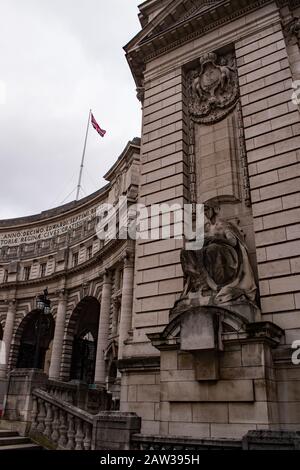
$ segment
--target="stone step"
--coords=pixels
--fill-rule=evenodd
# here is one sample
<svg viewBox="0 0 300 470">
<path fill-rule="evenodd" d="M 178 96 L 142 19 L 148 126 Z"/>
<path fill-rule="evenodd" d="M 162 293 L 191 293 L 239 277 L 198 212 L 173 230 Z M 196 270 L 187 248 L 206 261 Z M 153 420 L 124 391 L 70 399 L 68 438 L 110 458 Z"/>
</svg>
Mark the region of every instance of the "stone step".
<svg viewBox="0 0 300 470">
<path fill-rule="evenodd" d="M 32 443 L 30 439 L 25 437 L 17 436 L 13 436 L 15 437 L 0 437 L 0 449 L 1 451 L 1 447 L 8 445 L 14 445 L 27 444 Z"/>
<path fill-rule="evenodd" d="M 27 443 L 29 444 L 11 445 L 0 446 L 0 452 L 2 451 L 11 450 L 15 451 L 16 450 L 42 450 L 44 449 L 40 446 L 36 444 L 32 443 Z"/>
<path fill-rule="evenodd" d="M 18 433 L 14 431 L 4 430 L 0 430 L 0 440 L 3 437 L 15 437 L 20 435 Z"/>
<path fill-rule="evenodd" d="M 0 430 L 0 452 L 6 450 L 44 450 L 41 446 L 32 442 L 30 438 L 20 436 L 17 432 L 13 431 L 5 430 Z"/>
</svg>

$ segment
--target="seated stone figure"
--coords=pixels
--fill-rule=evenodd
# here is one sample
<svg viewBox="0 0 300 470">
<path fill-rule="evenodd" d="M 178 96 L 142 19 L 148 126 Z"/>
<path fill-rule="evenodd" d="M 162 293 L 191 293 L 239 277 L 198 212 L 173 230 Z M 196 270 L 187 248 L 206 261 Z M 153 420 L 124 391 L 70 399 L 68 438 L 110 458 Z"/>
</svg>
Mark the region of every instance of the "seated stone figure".
<svg viewBox="0 0 300 470">
<path fill-rule="evenodd" d="M 242 234 L 236 226 L 218 216 L 219 208 L 215 203 L 205 204 L 205 214 L 206 220 L 204 232 L 204 244 L 202 250 L 181 250 L 181 262 L 186 281 L 184 290 L 179 300 L 174 307 L 182 310 L 189 306 L 214 305 L 227 306 L 232 304 L 243 303 L 251 304 L 255 309 L 256 285 L 249 259 L 247 248 Z"/>
</svg>

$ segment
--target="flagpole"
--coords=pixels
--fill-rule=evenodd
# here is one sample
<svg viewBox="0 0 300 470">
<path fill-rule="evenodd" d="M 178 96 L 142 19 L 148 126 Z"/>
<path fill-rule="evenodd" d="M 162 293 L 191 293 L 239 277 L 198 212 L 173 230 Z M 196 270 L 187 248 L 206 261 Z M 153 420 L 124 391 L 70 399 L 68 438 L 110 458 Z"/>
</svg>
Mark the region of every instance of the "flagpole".
<svg viewBox="0 0 300 470">
<path fill-rule="evenodd" d="M 85 138 L 83 151 L 81 163 L 80 168 L 79 177 L 78 181 L 76 197 L 76 201 L 78 201 L 81 185 L 83 168 L 84 164 L 85 155 L 87 140 L 89 128 L 91 114 L 91 110 L 90 108 L 89 113 L 88 120 Z"/>
</svg>

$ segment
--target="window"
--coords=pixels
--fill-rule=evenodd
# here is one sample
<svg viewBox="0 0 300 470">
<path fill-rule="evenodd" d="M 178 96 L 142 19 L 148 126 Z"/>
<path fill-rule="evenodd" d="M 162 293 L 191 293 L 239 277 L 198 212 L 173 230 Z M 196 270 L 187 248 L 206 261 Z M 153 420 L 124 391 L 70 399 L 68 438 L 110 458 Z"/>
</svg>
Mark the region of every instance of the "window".
<svg viewBox="0 0 300 470">
<path fill-rule="evenodd" d="M 87 247 L 87 258 L 88 260 L 92 258 L 92 245 L 91 245 Z"/>
<path fill-rule="evenodd" d="M 46 273 L 47 263 L 42 263 L 40 266 L 40 275 L 41 277 L 45 277 Z"/>
<path fill-rule="evenodd" d="M 72 266 L 74 267 L 78 265 L 78 252 L 77 252 L 73 254 L 72 261 Z"/>
<path fill-rule="evenodd" d="M 31 267 L 29 266 L 25 266 L 23 271 L 23 275 L 24 281 L 28 281 L 30 277 Z"/>
<path fill-rule="evenodd" d="M 3 283 L 6 283 L 8 280 L 8 270 L 4 270 L 3 281 Z"/>
</svg>

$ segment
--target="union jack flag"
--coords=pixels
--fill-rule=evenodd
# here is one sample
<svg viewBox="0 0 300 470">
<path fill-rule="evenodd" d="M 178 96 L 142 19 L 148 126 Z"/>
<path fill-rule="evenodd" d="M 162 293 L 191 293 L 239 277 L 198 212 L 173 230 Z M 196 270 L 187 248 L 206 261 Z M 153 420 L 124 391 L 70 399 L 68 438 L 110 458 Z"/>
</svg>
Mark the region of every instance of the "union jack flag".
<svg viewBox="0 0 300 470">
<path fill-rule="evenodd" d="M 94 128 L 99 134 L 102 137 L 104 137 L 106 133 L 106 130 L 102 129 L 99 125 L 95 119 L 93 114 L 91 112 L 91 122 Z"/>
</svg>

